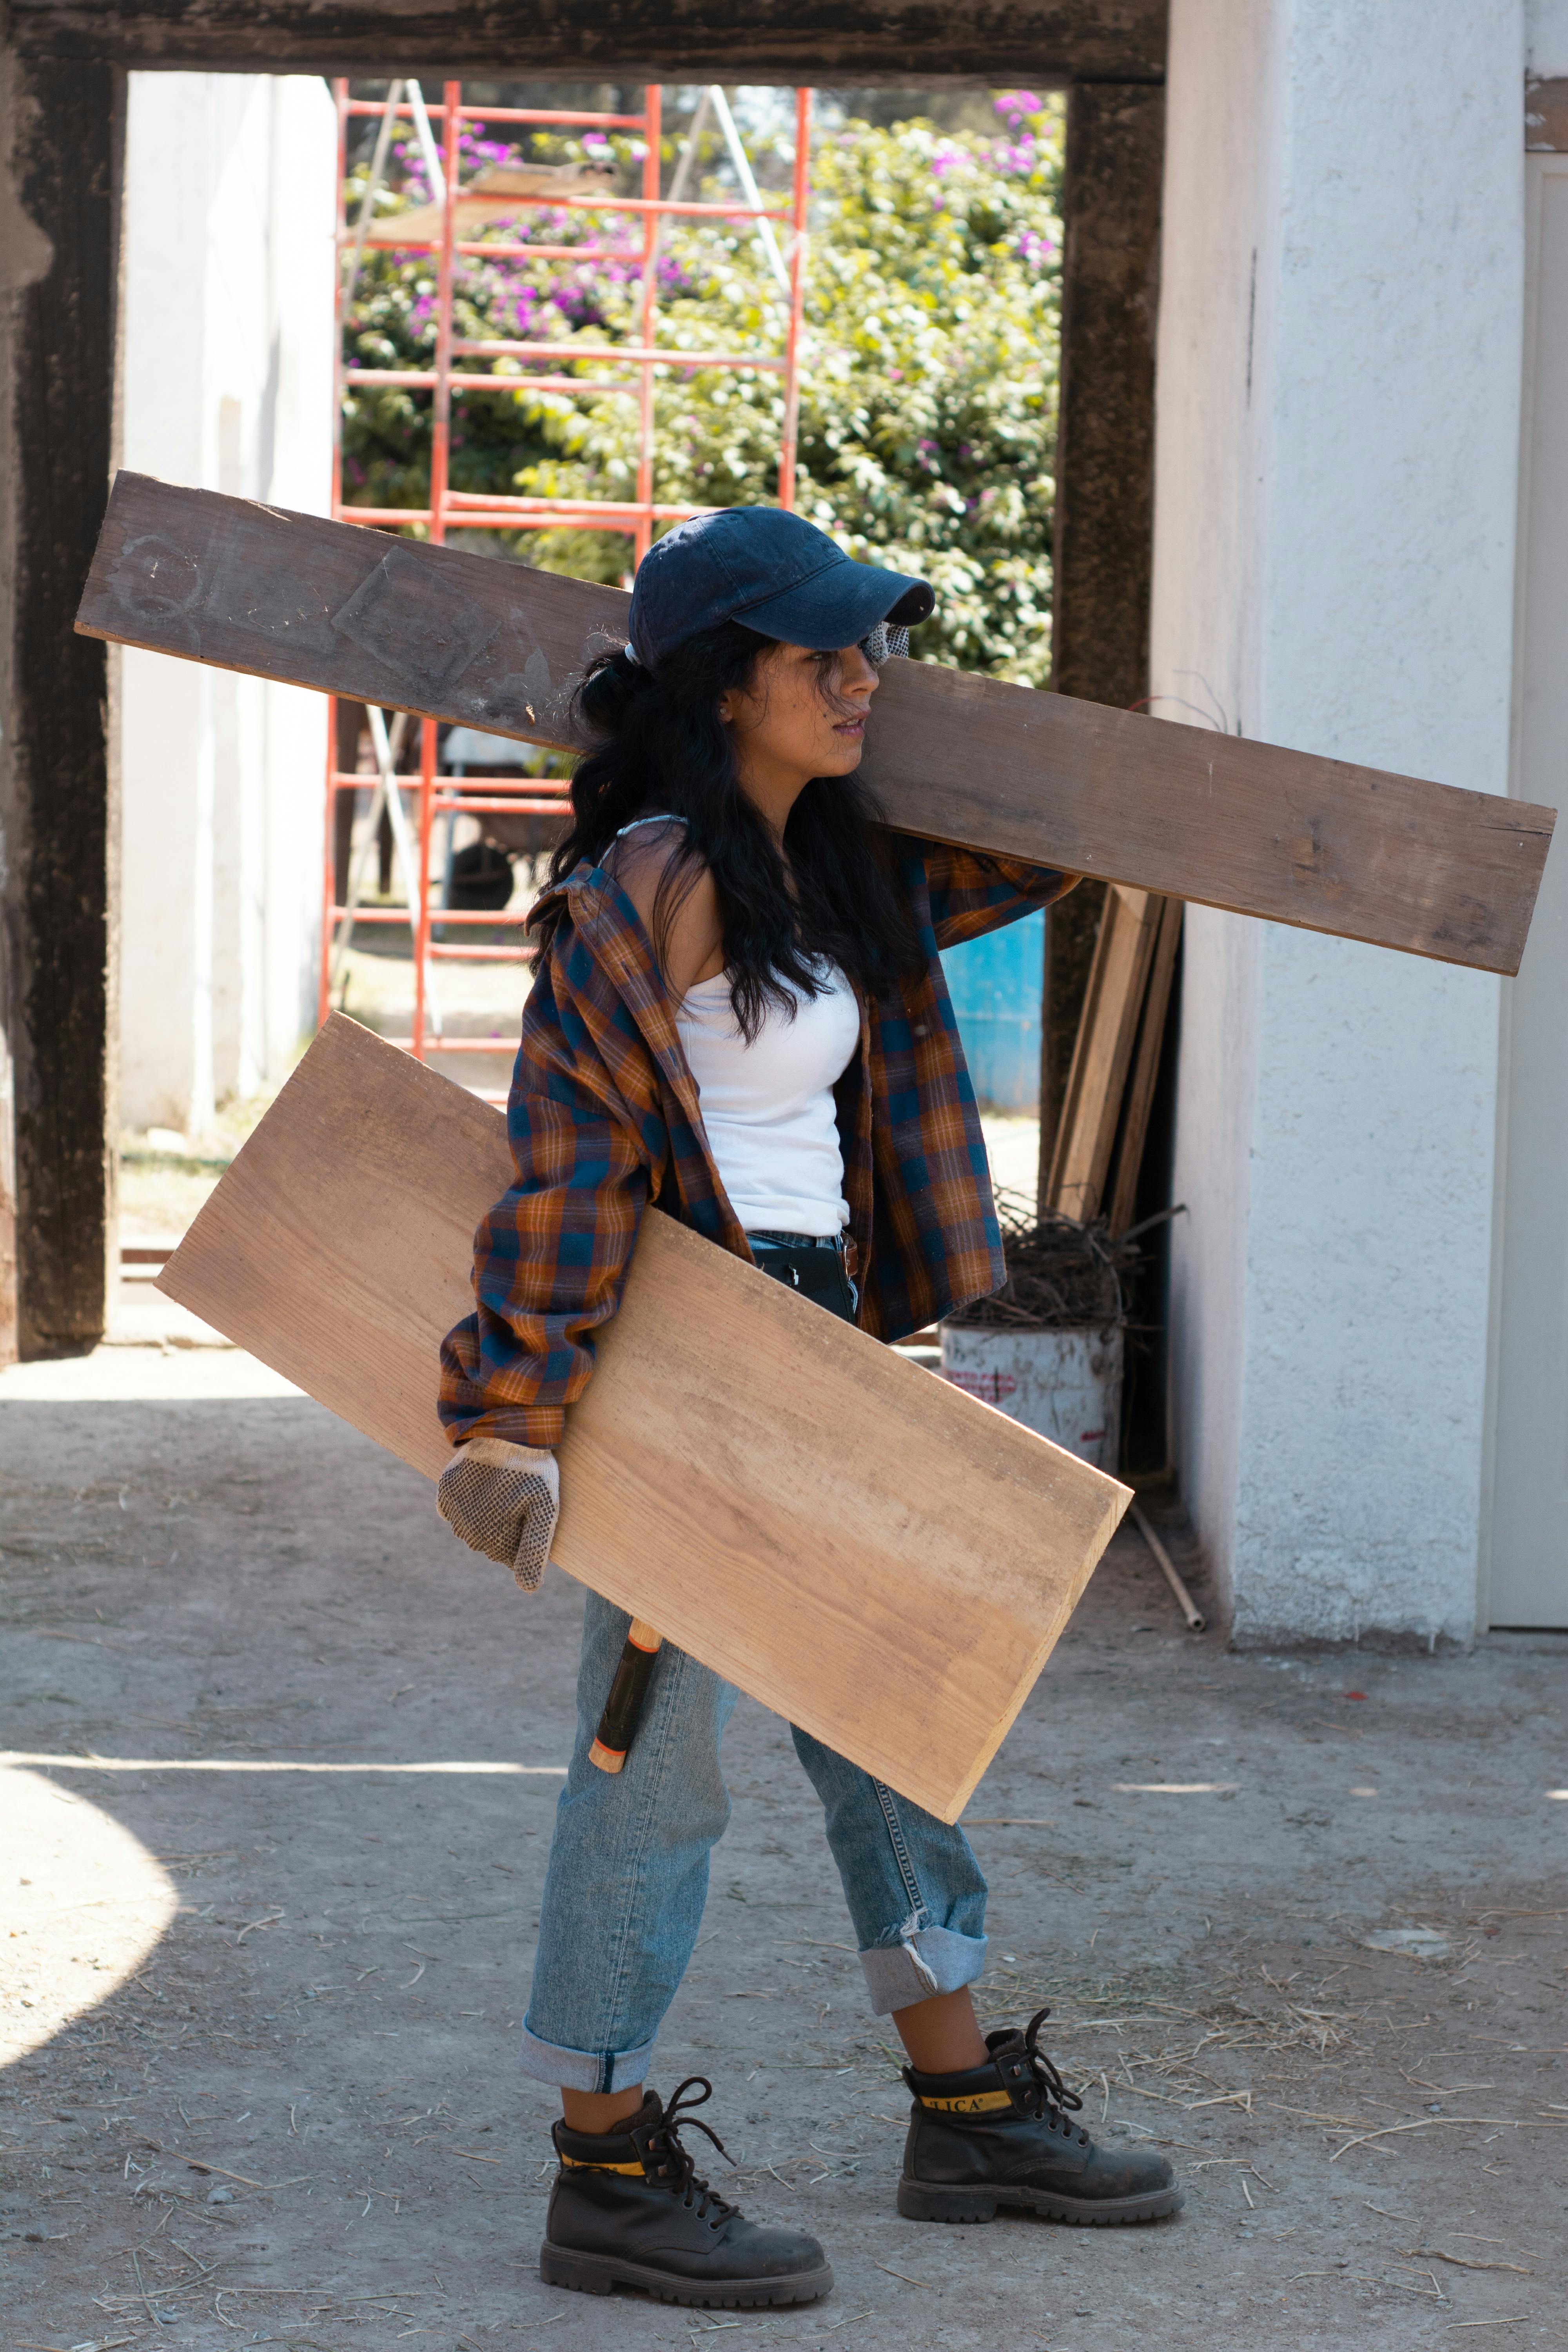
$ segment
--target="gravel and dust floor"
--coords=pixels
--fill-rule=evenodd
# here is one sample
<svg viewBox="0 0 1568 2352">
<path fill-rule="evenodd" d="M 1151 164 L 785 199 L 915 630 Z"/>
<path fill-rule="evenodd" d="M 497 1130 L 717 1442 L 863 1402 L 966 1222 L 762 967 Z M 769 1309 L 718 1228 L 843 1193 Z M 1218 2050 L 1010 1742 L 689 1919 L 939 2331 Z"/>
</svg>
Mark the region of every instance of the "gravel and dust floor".
<svg viewBox="0 0 1568 2352">
<path fill-rule="evenodd" d="M 808 2312 L 714 2315 L 546 2290 L 533 2267 L 548 2189 L 550 2095 L 513 2069 L 555 1786 L 567 1751 L 579 1595 L 557 1576 L 533 1602 L 455 1546 L 419 1479 L 232 1350 L 121 1349 L 0 1375 L 4 1748 L 0 1775 L 0 2347 L 286 2347 L 569 2352 L 689 2345 L 712 2331 L 851 2352 L 1047 2346 L 1058 2352 L 1210 2352 L 1568 2343 L 1568 2021 L 1564 2018 L 1564 1643 L 1496 1636 L 1466 1656 L 1239 1655 L 1186 1633 L 1136 1536 L 1118 1539 L 968 1816 L 994 1890 L 987 2021 L 1053 2007 L 1046 2037 L 1099 2132 L 1155 2141 L 1173 2157 L 1188 2202 L 1171 2224 L 1104 2233 L 1020 2221 L 952 2231 L 900 2221 L 892 2203 L 906 2107 L 887 2027 L 870 2018 L 811 1793 L 778 1722 L 743 1700 L 727 1749 L 736 1814 L 716 1859 L 702 1943 L 659 2048 L 657 2083 L 704 2071 L 738 2173 L 712 2169 L 758 2215 L 801 2220 L 828 2243 L 838 2288 Z"/>
</svg>

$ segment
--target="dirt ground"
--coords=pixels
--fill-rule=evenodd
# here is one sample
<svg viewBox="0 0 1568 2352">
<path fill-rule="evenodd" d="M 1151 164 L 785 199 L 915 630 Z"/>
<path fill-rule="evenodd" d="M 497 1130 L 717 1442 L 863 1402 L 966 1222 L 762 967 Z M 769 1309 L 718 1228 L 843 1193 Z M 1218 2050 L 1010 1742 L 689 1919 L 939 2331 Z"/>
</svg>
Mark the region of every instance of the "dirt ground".
<svg viewBox="0 0 1568 2352">
<path fill-rule="evenodd" d="M 1564 1644 L 1549 1637 L 1496 1637 L 1465 1655 L 1241 1655 L 1186 1633 L 1136 1536 L 1121 1536 L 968 1816 L 994 1894 L 987 2021 L 1053 2008 L 1047 2036 L 1098 2132 L 1154 2141 L 1173 2155 L 1188 2200 L 1172 2223 L 1104 2233 L 1016 2221 L 950 2231 L 900 2221 L 892 2201 L 906 2106 L 886 2025 L 871 2020 L 812 1797 L 779 1722 L 742 1701 L 727 1748 L 736 1815 L 717 1858 L 703 1940 L 659 2047 L 656 2083 L 705 2072 L 736 2170 L 713 2174 L 759 2216 L 804 2221 L 829 2247 L 838 2287 L 808 2312 L 715 2315 L 544 2289 L 534 2268 L 548 2189 L 551 2097 L 513 2066 L 553 1800 L 567 1750 L 579 1593 L 554 1574 L 534 1601 L 457 1548 L 419 1479 L 231 1349 L 131 1348 L 0 1375 L 4 1645 L 0 1958 L 0 2347 L 292 2346 L 372 2352 L 408 2340 L 468 2352 L 678 2346 L 731 2329 L 804 2347 L 1056 2347 L 1056 2352 L 1433 2347 L 1485 2326 L 1503 2343 L 1567 2343 L 1568 2076 L 1564 2032 Z"/>
</svg>

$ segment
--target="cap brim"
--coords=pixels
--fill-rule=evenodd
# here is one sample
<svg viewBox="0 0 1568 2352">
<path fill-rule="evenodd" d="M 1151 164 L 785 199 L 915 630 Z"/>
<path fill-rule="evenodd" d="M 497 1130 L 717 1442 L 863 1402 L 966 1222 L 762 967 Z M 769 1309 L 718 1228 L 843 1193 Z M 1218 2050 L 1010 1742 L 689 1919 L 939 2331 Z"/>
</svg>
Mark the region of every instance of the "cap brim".
<svg viewBox="0 0 1568 2352">
<path fill-rule="evenodd" d="M 855 645 L 882 621 L 908 629 L 925 620 L 935 608 L 935 593 L 926 582 L 846 558 L 758 604 L 736 613 L 733 616 L 763 635 L 820 651 Z"/>
</svg>

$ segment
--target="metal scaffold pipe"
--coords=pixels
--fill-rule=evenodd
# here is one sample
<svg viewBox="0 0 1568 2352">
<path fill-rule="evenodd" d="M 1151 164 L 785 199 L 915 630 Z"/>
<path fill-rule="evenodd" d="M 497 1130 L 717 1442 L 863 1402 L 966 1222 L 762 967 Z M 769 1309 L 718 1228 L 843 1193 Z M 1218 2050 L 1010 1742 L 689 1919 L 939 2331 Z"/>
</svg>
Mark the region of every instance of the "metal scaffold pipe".
<svg viewBox="0 0 1568 2352">
<path fill-rule="evenodd" d="M 812 92 L 795 92 L 795 154 L 788 202 L 765 196 L 723 88 L 706 85 L 682 138 L 667 194 L 663 170 L 664 89 L 647 84 L 640 114 L 466 105 L 460 82 L 447 81 L 434 109 L 416 79 L 395 78 L 380 100 L 352 98 L 345 79 L 334 84 L 340 131 L 332 515 L 387 530 L 412 528 L 439 544 L 453 528 L 528 533 L 557 528 L 613 533 L 629 540 L 634 568 L 661 527 L 711 509 L 658 497 L 658 386 L 674 370 L 683 381 L 706 369 L 784 377 L 776 499 L 794 506 L 805 268 Z M 416 1056 L 480 1047 L 446 1038 L 431 980 L 437 961 L 529 961 L 531 946 L 452 942 L 449 926 L 477 923 L 518 936 L 527 909 L 437 907 L 431 870 L 437 816 L 447 818 L 444 898 L 451 895 L 458 818 L 500 826 L 567 812 L 569 785 L 549 775 L 442 777 L 436 723 L 420 721 L 418 775 L 395 775 L 403 723 L 369 714 L 377 774 L 338 898 L 338 797 L 361 793 L 371 780 L 339 771 L 335 704 L 331 703 L 319 1013 L 323 1020 L 343 983 L 357 922 L 408 925 L 414 998 L 407 1046 Z M 504 399 L 532 392 L 636 401 L 634 497 L 541 496 L 453 489 L 454 406 L 478 394 Z M 786 298 L 784 352 L 683 349 L 659 340 L 659 244 L 668 219 L 692 225 L 752 222 L 771 280 Z M 469 263 L 574 262 L 583 269 L 636 259 L 636 331 L 623 342 L 456 333 L 454 310 L 460 281 Z M 345 398 L 372 387 L 430 396 L 429 502 L 420 508 L 344 503 L 342 423 Z M 369 249 L 429 255 L 436 264 L 431 362 L 422 366 L 350 366 L 344 342 L 350 310 Z M 464 187 L 463 131 L 466 123 L 563 131 L 624 130 L 642 139 L 636 195 L 584 184 L 595 164 L 481 165 Z M 407 907 L 362 906 L 366 860 L 384 819 L 390 824 Z M 382 210 L 399 123 L 412 128 L 429 194 L 401 212 Z M 690 194 L 707 130 L 716 127 L 737 186 L 733 203 Z M 373 117 L 377 129 L 353 225 L 345 216 L 351 122 Z M 563 240 L 569 218 L 582 212 L 637 226 L 633 248 L 605 241 L 591 222 L 581 244 Z M 541 211 L 554 215 L 537 242 L 517 227 Z"/>
</svg>

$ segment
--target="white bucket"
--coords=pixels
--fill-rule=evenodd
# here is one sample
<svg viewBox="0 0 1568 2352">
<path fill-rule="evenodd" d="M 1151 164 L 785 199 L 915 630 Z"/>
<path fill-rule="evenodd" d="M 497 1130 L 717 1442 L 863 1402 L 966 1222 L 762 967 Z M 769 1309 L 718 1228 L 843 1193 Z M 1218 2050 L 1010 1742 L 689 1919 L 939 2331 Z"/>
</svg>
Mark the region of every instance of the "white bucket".
<svg viewBox="0 0 1568 2352">
<path fill-rule="evenodd" d="M 1122 1328 L 1034 1331 L 943 1327 L 941 1331 L 942 1376 L 1096 1467 L 1113 1474 L 1117 1468 L 1123 1369 Z"/>
</svg>

